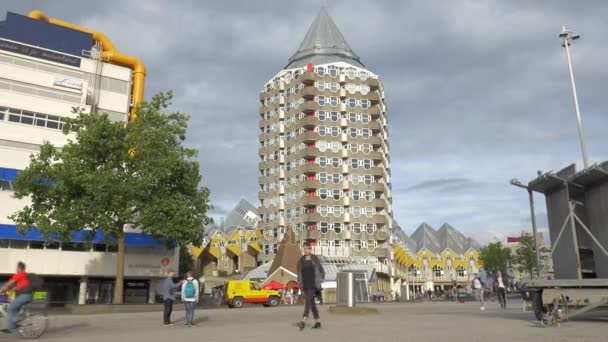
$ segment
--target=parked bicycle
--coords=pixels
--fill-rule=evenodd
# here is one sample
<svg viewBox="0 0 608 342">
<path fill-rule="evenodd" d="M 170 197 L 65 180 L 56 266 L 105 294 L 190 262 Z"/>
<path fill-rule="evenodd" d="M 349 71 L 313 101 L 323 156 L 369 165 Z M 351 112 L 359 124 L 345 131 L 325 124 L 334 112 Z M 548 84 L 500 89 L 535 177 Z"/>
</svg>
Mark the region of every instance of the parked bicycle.
<svg viewBox="0 0 608 342">
<path fill-rule="evenodd" d="M 48 326 L 48 318 L 44 312 L 34 311 L 30 310 L 30 304 L 26 304 L 20 309 L 17 326 L 17 332 L 22 338 L 31 339 L 39 338 L 44 333 Z M 9 303 L 6 297 L 6 299 L 0 299 L 0 324 L 5 325 L 8 318 L 7 311 Z"/>
</svg>

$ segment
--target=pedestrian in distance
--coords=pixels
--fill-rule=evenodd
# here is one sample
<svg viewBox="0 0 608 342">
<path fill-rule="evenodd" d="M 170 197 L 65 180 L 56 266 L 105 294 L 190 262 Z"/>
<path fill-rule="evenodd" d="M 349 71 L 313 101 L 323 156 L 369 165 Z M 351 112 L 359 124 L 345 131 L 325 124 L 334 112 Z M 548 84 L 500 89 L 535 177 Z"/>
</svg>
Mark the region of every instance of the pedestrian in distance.
<svg viewBox="0 0 608 342">
<path fill-rule="evenodd" d="M 506 309 L 506 292 L 505 279 L 503 279 L 503 272 L 499 271 L 498 271 L 496 276 L 497 292 L 498 300 L 500 304 L 502 309 Z"/>
<path fill-rule="evenodd" d="M 298 322 L 297 325 L 300 330 L 303 330 L 306 325 L 306 321 L 311 311 L 315 320 L 315 324 L 313 325 L 313 329 L 317 329 L 321 328 L 320 317 L 315 301 L 316 293 L 321 290 L 321 285 L 325 276 L 325 272 L 318 257 L 312 254 L 311 246 L 307 245 L 305 249 L 304 254 L 300 259 L 298 263 L 298 280 L 300 288 L 304 293 L 305 299 L 305 306 L 302 321 Z"/>
<path fill-rule="evenodd" d="M 480 305 L 480 310 L 485 310 L 484 301 L 484 294 L 485 286 L 484 282 L 480 278 L 478 273 L 475 273 L 474 278 L 472 282 L 472 288 L 475 293 L 475 295 L 480 302 L 481 306 Z"/>
<path fill-rule="evenodd" d="M 187 327 L 191 327 L 193 323 L 195 307 L 199 300 L 199 293 L 200 289 L 198 280 L 193 278 L 193 274 L 190 270 L 186 275 L 186 279 L 182 283 L 182 300 L 184 303 L 186 312 L 185 323 Z"/>
<path fill-rule="evenodd" d="M 175 300 L 175 294 L 177 289 L 181 284 L 181 282 L 177 283 L 173 283 L 174 271 L 169 271 L 167 275 L 162 284 L 162 293 L 164 304 L 164 316 L 163 314 L 164 322 L 164 326 L 168 326 L 173 325 L 171 318 L 173 303 Z"/>
</svg>

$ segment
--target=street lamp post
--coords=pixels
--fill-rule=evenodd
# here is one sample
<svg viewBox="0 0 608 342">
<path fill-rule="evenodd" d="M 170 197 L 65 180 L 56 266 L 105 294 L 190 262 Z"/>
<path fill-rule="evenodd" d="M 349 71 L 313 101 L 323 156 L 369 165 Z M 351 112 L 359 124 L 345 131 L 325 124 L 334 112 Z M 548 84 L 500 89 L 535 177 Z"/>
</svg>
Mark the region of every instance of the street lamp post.
<svg viewBox="0 0 608 342">
<path fill-rule="evenodd" d="M 566 29 L 565 26 L 562 26 L 562 31 L 559 36 L 562 40 L 562 47 L 564 47 L 566 51 L 567 60 L 568 64 L 571 83 L 576 114 L 577 116 L 578 130 L 582 153 L 584 168 L 586 169 L 588 166 L 588 160 L 586 144 L 585 142 L 581 116 L 576 88 L 573 71 L 569 47 L 570 47 L 573 41 L 579 39 L 580 35 L 572 32 Z"/>
<path fill-rule="evenodd" d="M 540 266 L 541 268 L 540 258 L 537 239 L 537 225 L 535 215 L 535 211 L 533 195 L 532 189 L 528 186 L 525 185 L 516 179 L 510 180 L 510 184 L 527 190 L 529 197 L 529 204 L 530 208 L 532 225 L 533 235 L 534 248 L 535 252 L 536 274 L 537 278 L 540 278 L 541 274 Z"/>
</svg>

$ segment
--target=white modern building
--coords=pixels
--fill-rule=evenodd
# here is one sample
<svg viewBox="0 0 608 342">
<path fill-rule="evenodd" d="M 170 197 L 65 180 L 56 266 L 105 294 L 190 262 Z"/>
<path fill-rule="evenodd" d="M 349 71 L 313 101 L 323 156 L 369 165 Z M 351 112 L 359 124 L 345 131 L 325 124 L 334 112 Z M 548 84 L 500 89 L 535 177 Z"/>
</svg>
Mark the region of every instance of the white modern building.
<svg viewBox="0 0 608 342">
<path fill-rule="evenodd" d="M 106 112 L 112 120 L 127 122 L 131 103 L 132 73 L 131 69 L 103 61 L 92 35 L 9 12 L 5 21 L 0 23 L 0 261 L 0 283 L 12 273 L 18 260 L 25 262 L 29 271 L 42 275 L 49 290 L 49 301 L 57 303 L 108 303 L 112 301 L 116 261 L 115 246 L 104 244 L 102 235 L 91 241 L 84 241 L 78 233 L 72 241 L 45 241 L 39 232 L 33 231 L 26 235 L 18 235 L 15 224 L 7 218 L 23 207 L 27 202 L 14 199 L 12 182 L 18 172 L 27 166 L 31 154 L 37 153 L 44 140 L 60 147 L 69 139 L 62 132 L 64 119 L 73 116 L 73 108 L 80 108 L 87 112 Z M 154 290 L 167 269 L 178 269 L 178 251 L 165 249 L 150 237 L 131 230 L 126 233 L 125 282 L 125 302 L 154 302 Z"/>
</svg>

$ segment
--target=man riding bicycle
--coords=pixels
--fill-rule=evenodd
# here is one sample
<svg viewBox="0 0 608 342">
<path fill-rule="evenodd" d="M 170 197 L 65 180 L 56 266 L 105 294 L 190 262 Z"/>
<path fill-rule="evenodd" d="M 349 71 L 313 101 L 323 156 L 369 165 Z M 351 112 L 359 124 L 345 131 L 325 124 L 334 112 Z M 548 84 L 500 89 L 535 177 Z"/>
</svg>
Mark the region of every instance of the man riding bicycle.
<svg viewBox="0 0 608 342">
<path fill-rule="evenodd" d="M 22 262 L 18 262 L 16 272 L 0 289 L 0 294 L 14 288 L 17 296 L 15 298 L 8 307 L 7 311 L 8 317 L 8 329 L 1 330 L 4 332 L 10 333 L 15 331 L 17 327 L 18 316 L 21 308 L 32 300 L 32 291 L 29 277 L 25 271 L 26 265 Z"/>
</svg>

